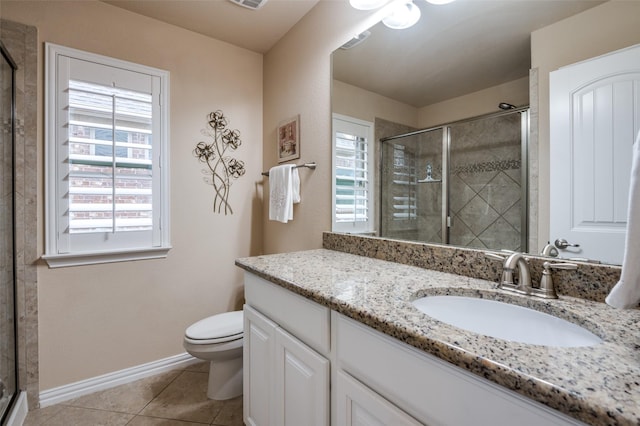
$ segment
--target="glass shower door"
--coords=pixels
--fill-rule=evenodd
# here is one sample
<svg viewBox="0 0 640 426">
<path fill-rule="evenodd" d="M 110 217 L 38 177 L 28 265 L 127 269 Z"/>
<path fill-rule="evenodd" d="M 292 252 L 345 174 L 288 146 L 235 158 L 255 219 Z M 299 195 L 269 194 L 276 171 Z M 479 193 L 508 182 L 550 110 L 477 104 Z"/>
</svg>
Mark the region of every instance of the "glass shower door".
<svg viewBox="0 0 640 426">
<path fill-rule="evenodd" d="M 521 111 L 454 124 L 450 126 L 449 181 L 449 212 L 451 219 L 451 225 L 449 231 L 450 243 L 454 245 L 483 249 L 507 249 L 517 251 L 526 250 L 526 177 L 522 165 L 526 163 L 528 111 Z"/>
<path fill-rule="evenodd" d="M 0 422 L 4 421 L 17 390 L 16 364 L 15 286 L 14 239 L 14 124 L 14 63 L 0 43 L 1 56 L 0 61 L 0 213 Z"/>
<path fill-rule="evenodd" d="M 436 128 L 396 138 L 387 138 L 382 144 L 381 168 L 380 233 L 383 237 L 432 243 L 440 243 L 446 240 L 446 230 L 443 226 L 443 186 L 442 182 L 443 172 L 444 128 Z"/>
</svg>

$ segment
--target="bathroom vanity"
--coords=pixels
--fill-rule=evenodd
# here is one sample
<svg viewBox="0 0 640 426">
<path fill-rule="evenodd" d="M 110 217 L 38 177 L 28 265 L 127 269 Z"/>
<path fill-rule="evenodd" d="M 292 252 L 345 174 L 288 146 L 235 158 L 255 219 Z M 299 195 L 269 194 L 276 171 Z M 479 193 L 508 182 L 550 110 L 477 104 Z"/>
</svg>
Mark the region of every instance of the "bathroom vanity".
<svg viewBox="0 0 640 426">
<path fill-rule="evenodd" d="M 619 311 L 597 302 L 563 296 L 559 300 L 534 301 L 525 296 L 502 295 L 493 282 L 324 249 L 239 259 L 235 263 L 245 270 L 244 420 L 247 425 L 354 425 L 358 424 L 427 425 L 525 425 L 638 424 L 640 420 L 640 364 L 637 351 L 640 310 Z M 545 311 L 585 327 L 604 340 L 596 346 L 565 348 L 516 343 L 472 333 L 433 319 L 412 306 L 413 300 L 430 293 L 471 295 L 501 300 Z"/>
</svg>

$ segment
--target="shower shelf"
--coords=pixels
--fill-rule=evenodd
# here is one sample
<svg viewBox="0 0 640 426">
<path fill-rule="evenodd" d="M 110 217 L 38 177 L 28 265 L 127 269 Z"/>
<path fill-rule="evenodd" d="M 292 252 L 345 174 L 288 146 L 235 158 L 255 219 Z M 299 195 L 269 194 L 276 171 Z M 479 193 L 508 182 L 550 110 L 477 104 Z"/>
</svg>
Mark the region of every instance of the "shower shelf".
<svg viewBox="0 0 640 426">
<path fill-rule="evenodd" d="M 426 168 L 426 175 L 425 179 L 419 180 L 417 180 L 417 183 L 440 183 L 443 181 L 440 179 L 434 179 L 432 176 L 432 165 L 429 163 Z"/>
<path fill-rule="evenodd" d="M 440 183 L 443 181 L 440 179 L 434 179 L 428 176 L 427 178 L 421 180 L 417 180 L 417 183 Z"/>
</svg>

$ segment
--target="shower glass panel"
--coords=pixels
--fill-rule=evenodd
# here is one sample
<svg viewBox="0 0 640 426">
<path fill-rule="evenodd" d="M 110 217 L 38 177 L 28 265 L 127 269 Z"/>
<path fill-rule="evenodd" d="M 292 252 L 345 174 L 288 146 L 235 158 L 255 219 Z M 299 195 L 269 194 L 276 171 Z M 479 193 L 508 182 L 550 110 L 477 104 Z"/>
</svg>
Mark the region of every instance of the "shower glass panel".
<svg viewBox="0 0 640 426">
<path fill-rule="evenodd" d="M 437 127 L 381 139 L 380 218 L 380 233 L 382 237 L 432 243 L 447 243 L 459 246 L 483 249 L 501 249 L 527 251 L 526 209 L 527 201 L 526 159 L 528 127 L 528 108 L 484 116 Z"/>
<path fill-rule="evenodd" d="M 394 139 L 389 137 L 381 146 L 381 218 L 380 227 L 382 237 L 436 243 L 443 242 L 442 211 L 443 192 L 442 194 L 443 142 L 444 128 L 436 128 L 431 130 Z"/>
<path fill-rule="evenodd" d="M 512 113 L 450 125 L 450 157 L 449 168 L 450 174 L 449 213 L 451 220 L 449 244 L 473 248 L 506 249 L 518 251 L 527 249 L 523 244 L 523 210 L 522 171 L 521 164 L 523 129 L 522 113 Z"/>
<path fill-rule="evenodd" d="M 1 128 L 0 135 L 0 424 L 4 421 L 17 390 L 16 367 L 15 307 L 14 260 L 14 202 L 13 198 L 14 188 L 13 154 L 14 136 L 14 88 L 13 63 L 0 44 L 2 52 L 0 56 L 0 124 Z"/>
</svg>

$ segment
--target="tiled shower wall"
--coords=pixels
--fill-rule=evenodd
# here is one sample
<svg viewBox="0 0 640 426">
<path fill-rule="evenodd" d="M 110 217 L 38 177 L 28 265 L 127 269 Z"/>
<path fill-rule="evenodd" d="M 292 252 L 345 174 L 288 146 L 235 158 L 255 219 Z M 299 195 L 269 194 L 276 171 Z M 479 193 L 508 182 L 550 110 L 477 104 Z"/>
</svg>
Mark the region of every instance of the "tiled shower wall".
<svg viewBox="0 0 640 426">
<path fill-rule="evenodd" d="M 449 202 L 451 222 L 449 233 L 449 243 L 462 247 L 522 250 L 522 232 L 521 143 L 522 129 L 520 112 L 507 115 L 494 116 L 450 125 Z M 418 182 L 426 177 L 427 164 L 431 166 L 433 180 L 442 180 L 442 148 L 443 128 L 427 132 L 382 143 L 380 235 L 389 238 L 435 243 L 443 242 L 442 233 L 442 195 L 443 187 L 441 182 Z M 407 198 L 414 208 L 415 214 L 402 214 Z M 402 176 L 408 176 L 409 182 L 402 182 Z"/>
<path fill-rule="evenodd" d="M 521 143 L 522 129 L 520 112 L 507 115 L 477 120 L 451 126 L 450 179 L 450 213 L 451 219 L 450 244 L 474 248 L 506 249 L 518 251 L 524 249 L 521 245 L 522 220 L 521 155 Z"/>
<path fill-rule="evenodd" d="M 38 368 L 38 316 L 36 264 L 38 260 L 37 247 L 37 150 L 37 91 L 37 33 L 36 28 L 0 19 L 0 37 L 18 67 L 16 74 L 16 128 L 15 151 L 15 232 L 17 335 L 18 357 L 18 380 L 20 389 L 27 391 L 29 408 L 38 408 L 39 379 Z"/>
</svg>

